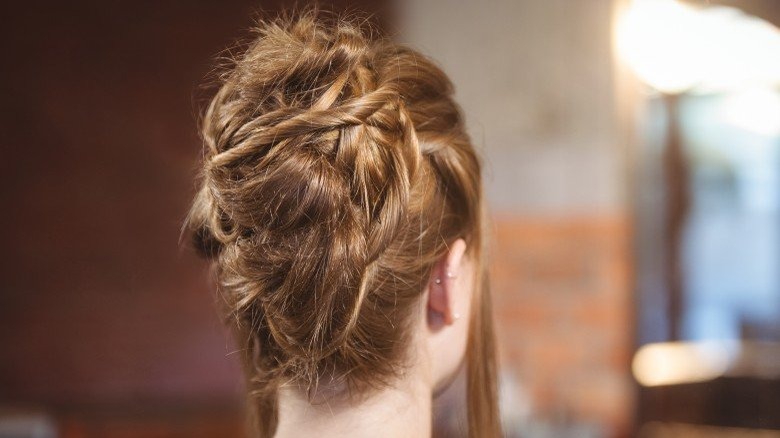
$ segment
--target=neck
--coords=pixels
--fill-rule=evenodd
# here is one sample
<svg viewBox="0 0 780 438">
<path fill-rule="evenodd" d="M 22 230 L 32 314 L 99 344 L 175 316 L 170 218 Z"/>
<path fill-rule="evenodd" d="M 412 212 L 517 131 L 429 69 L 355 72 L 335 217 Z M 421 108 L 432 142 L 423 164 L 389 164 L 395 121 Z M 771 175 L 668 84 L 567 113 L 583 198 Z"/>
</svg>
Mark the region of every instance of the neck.
<svg viewBox="0 0 780 438">
<path fill-rule="evenodd" d="M 323 438 L 348 436 L 353 437 L 428 437 L 431 433 L 431 403 L 432 395 L 430 385 L 426 385 L 423 379 L 409 377 L 397 385 L 380 390 L 359 401 L 339 400 L 330 400 L 309 402 L 305 394 L 297 388 L 287 387 L 281 388 L 279 392 L 279 421 L 276 434 L 277 438 L 312 436 Z"/>
</svg>

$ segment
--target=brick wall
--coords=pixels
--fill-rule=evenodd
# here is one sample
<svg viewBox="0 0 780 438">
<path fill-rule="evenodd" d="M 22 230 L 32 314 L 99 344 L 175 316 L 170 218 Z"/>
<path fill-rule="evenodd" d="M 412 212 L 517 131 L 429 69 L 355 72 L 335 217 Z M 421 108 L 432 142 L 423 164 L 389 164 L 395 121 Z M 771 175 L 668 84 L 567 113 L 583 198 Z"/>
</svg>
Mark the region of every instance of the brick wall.
<svg viewBox="0 0 780 438">
<path fill-rule="evenodd" d="M 629 371 L 633 333 L 632 304 L 630 292 L 631 262 L 627 221 L 622 218 L 539 220 L 506 217 L 495 220 L 492 269 L 492 280 L 502 369 L 517 382 L 530 398 L 530 415 L 541 421 L 591 425 L 608 436 L 624 436 L 628 434 L 633 411 L 632 388 Z"/>
</svg>

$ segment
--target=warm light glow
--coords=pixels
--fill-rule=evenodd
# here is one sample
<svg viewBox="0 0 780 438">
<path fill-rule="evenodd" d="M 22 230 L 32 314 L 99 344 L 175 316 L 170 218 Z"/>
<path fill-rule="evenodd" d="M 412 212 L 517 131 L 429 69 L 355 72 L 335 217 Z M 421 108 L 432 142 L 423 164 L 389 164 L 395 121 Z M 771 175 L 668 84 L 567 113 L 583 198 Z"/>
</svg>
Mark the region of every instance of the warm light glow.
<svg viewBox="0 0 780 438">
<path fill-rule="evenodd" d="M 755 89 L 728 96 L 723 104 L 721 117 L 725 122 L 744 130 L 769 137 L 780 136 L 780 93 L 766 89 Z"/>
<path fill-rule="evenodd" d="M 749 16 L 734 8 L 721 7 L 705 8 L 699 13 L 700 29 L 705 37 L 700 48 L 702 65 L 705 73 L 699 88 L 703 91 L 730 91 L 762 87 L 770 88 L 780 86 L 780 30 L 770 23 L 756 17 Z"/>
<path fill-rule="evenodd" d="M 620 21 L 617 30 L 618 51 L 642 81 L 663 92 L 672 93 L 683 91 L 695 85 L 703 74 L 699 71 L 702 66 L 692 55 L 700 44 L 695 40 L 697 36 L 693 27 L 696 21 L 693 11 L 672 0 L 637 0 L 626 12 Z"/>
<path fill-rule="evenodd" d="M 616 29 L 616 44 L 618 52 L 641 80 L 662 92 L 677 93 L 693 89 L 700 91 L 729 91 L 746 87 L 771 87 L 780 85 L 780 31 L 768 22 L 749 16 L 734 8 L 722 7 L 693 8 L 674 0 L 635 0 L 619 19 Z"/>
<path fill-rule="evenodd" d="M 635 355 L 632 365 L 633 374 L 637 381 L 644 386 L 656 386 L 698 382 L 710 380 L 724 375 L 739 354 L 739 344 L 734 342 L 712 342 L 673 342 L 650 344 L 641 347 Z"/>
</svg>

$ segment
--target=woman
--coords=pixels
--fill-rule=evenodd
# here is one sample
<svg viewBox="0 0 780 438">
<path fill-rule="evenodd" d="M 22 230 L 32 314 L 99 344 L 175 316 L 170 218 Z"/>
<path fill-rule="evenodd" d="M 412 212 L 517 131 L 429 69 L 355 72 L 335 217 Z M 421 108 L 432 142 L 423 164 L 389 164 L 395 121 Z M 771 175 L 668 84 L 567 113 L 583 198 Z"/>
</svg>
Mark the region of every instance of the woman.
<svg viewBox="0 0 780 438">
<path fill-rule="evenodd" d="M 261 23 L 255 41 L 221 74 L 220 87 L 203 116 L 202 131 L 205 147 L 201 185 L 187 222 L 199 249 L 213 261 L 220 296 L 244 360 L 252 414 L 259 437 L 338 436 L 430 436 L 432 398 L 448 386 L 461 367 L 466 367 L 469 437 L 499 436 L 492 326 L 482 251 L 482 194 L 479 161 L 468 137 L 448 79 L 432 62 L 411 49 L 372 36 L 361 24 L 341 19 L 327 19 L 312 11 L 296 17 Z"/>
</svg>

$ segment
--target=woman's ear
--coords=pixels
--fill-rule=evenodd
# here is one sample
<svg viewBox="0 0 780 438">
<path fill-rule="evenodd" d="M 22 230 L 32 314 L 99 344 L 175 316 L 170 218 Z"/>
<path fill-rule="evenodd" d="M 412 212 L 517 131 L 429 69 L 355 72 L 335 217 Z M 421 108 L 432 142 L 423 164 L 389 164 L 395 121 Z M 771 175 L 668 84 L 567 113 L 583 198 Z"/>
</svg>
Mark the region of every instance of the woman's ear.
<svg viewBox="0 0 780 438">
<path fill-rule="evenodd" d="M 463 272 L 465 262 L 466 242 L 462 239 L 458 239 L 449 246 L 448 252 L 436 263 L 432 271 L 429 281 L 428 316 L 428 325 L 435 330 L 445 325 L 452 325 L 464 312 L 468 305 L 471 291 L 468 283 L 458 281 L 459 275 Z"/>
</svg>

